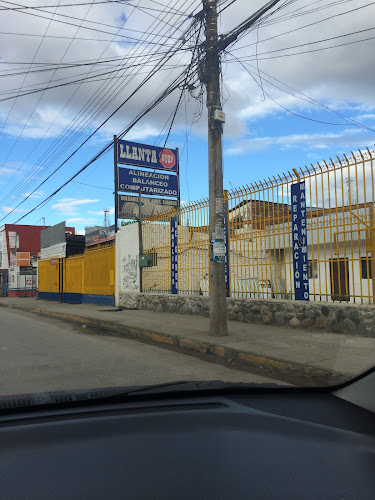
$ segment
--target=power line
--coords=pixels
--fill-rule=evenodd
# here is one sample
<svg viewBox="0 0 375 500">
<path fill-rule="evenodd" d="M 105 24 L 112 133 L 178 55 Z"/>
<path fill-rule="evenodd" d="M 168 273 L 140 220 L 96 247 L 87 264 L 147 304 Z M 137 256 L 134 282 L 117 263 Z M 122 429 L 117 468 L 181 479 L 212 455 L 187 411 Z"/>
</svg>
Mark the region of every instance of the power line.
<svg viewBox="0 0 375 500">
<path fill-rule="evenodd" d="M 111 98 L 112 101 L 117 95 L 119 93 L 118 91 L 116 95 L 115 93 Z M 151 57 L 150 53 L 149 55 L 148 53 L 147 57 Z M 95 119 L 95 117 L 91 119 L 91 122 L 94 118 Z M 77 131 L 75 134 L 76 137 L 77 133 Z M 92 100 L 92 99 L 93 98 L 89 99 Z M 72 142 L 72 140 L 69 141 Z M 62 154 L 61 151 L 60 154 Z M 52 161 L 51 159 L 50 161 Z M 38 189 L 37 187 L 36 189 Z M 73 137 L 74 139 L 74 136 Z M 65 148 L 66 150 L 66 147 Z M 50 149 L 51 151 L 51 148 Z"/>
<path fill-rule="evenodd" d="M 33 6 L 8 7 L 0 7 L 0 11 L 19 10 L 33 9 L 48 8 L 54 8 L 73 7 L 89 5 L 94 5 L 112 3 L 120 3 L 119 0 L 100 0 L 98 1 L 80 3 L 51 5 Z M 6 2 L 9 3 L 11 2 Z"/>
<path fill-rule="evenodd" d="M 44 205 L 49 201 L 68 184 L 71 182 L 81 173 L 104 154 L 112 147 L 113 141 L 106 146 L 96 155 L 65 182 L 50 195 L 25 214 L 20 217 L 17 221 L 12 224 L 13 225 L 17 224 L 21 220 L 39 208 Z M 124 136 L 136 123 L 168 95 L 180 85 L 178 83 L 172 87 L 170 87 L 168 92 L 164 92 L 162 96 L 160 96 L 146 112 L 135 120 L 133 122 L 129 127 L 118 136 L 120 138 Z M 67 161 L 66 159 L 64 163 Z"/>
<path fill-rule="evenodd" d="M 371 2 L 371 3 L 340 13 L 335 14 L 325 18 L 305 25 L 285 32 L 277 34 L 259 41 L 261 43 L 283 36 L 287 34 L 293 33 L 302 29 L 316 25 L 331 19 L 345 15 L 359 10 L 375 4 L 375 2 Z M 252 42 L 254 43 L 249 44 L 236 48 L 235 47 L 231 49 L 232 51 L 239 50 L 249 47 L 255 44 L 257 42 Z"/>
<path fill-rule="evenodd" d="M 68 21 L 64 21 L 60 19 L 56 19 L 29 12 L 27 12 L 20 10 L 22 11 L 16 11 L 23 14 L 47 20 L 58 23 L 75 27 L 79 27 L 79 28 L 109 35 L 115 35 L 113 33 L 95 28 L 76 24 Z M 134 41 L 132 42 L 137 43 L 141 40 L 127 35 L 116 34 L 116 36 L 124 39 Z M 63 17 L 74 19 L 82 22 L 82 19 L 71 16 L 56 13 L 56 15 Z M 154 42 L 155 45 L 166 46 L 170 46 L 164 43 Z M 5 3 L 13 3 L 8 1 Z M 90 22 L 89 20 L 85 22 Z M 39 11 L 43 12 L 42 10 Z"/>
<path fill-rule="evenodd" d="M 68 104 L 77 92 L 80 87 L 80 86 L 76 88 L 72 95 L 64 106 L 60 111 L 58 115 L 55 119 L 54 121 L 47 130 L 42 138 L 40 139 L 39 140 L 37 144 L 27 158 L 28 159 L 32 153 L 34 151 L 41 141 L 45 136 L 58 118 L 64 110 Z M 131 16 L 134 11 L 134 8 L 133 10 L 122 25 L 123 26 Z M 104 54 L 109 45 L 109 43 L 107 46 L 102 52 L 100 57 Z M 25 178 L 27 178 L 30 174 L 31 173 L 27 174 L 26 174 Z M 89 73 L 91 72 L 92 68 L 89 68 Z M 18 167 L 21 168 L 21 167 L 24 163 Z M 32 168 L 28 171 L 31 172 Z M 9 194 L 8 199 L 10 195 L 11 197 L 11 194 Z M 57 142 L 55 141 L 54 145 Z M 10 183 L 8 182 L 7 186 Z M 14 188 L 13 191 L 14 193 Z"/>
<path fill-rule="evenodd" d="M 325 38 L 320 40 L 307 42 L 283 48 L 276 49 L 263 52 L 258 52 L 257 55 L 258 56 L 289 50 L 300 47 L 314 45 L 312 44 L 322 43 L 324 42 L 355 35 L 361 33 L 371 31 L 375 29 L 375 26 L 370 28 L 364 29 L 345 34 L 332 37 Z M 355 43 L 363 40 L 357 40 L 359 41 L 353 41 L 349 43 Z M 253 56 L 249 55 L 251 56 L 246 56 L 246 59 Z M 324 49 L 332 48 L 330 47 L 325 47 Z M 365 41 L 369 39 L 364 39 Z"/>
<path fill-rule="evenodd" d="M 121 67 L 110 71 L 101 73 L 76 80 L 74 80 L 55 85 L 43 87 L 43 88 L 26 91 L 23 93 L 17 94 L 17 96 L 12 96 L 0 98 L 0 102 L 15 99 L 40 92 L 44 92 L 48 90 L 51 90 L 69 85 L 77 84 L 85 82 L 88 83 L 95 81 L 96 78 L 102 76 L 116 73 L 125 69 Z M 137 67 L 141 66 L 144 67 L 145 65 L 141 64 L 131 65 L 130 67 Z M 174 69 L 180 66 L 176 65 L 172 65 Z M 14 92 L 18 89 L 11 91 L 7 91 L 6 93 Z M 43 85 L 43 83 L 38 84 L 34 84 L 33 86 L 38 85 Z M 0 92 L 0 96 L 5 93 Z M 165 69 L 169 69 L 171 66 L 169 66 Z M 129 68 L 129 64 L 125 67 Z M 142 74 L 141 72 L 137 74 Z"/>
<path fill-rule="evenodd" d="M 90 138 L 101 128 L 106 124 L 109 120 L 135 93 L 156 73 L 157 69 L 155 68 L 153 72 L 146 77 L 141 84 L 138 85 L 136 89 L 132 92 L 128 98 L 117 107 L 105 121 L 101 123 L 77 149 L 62 163 L 55 169 L 53 173 L 48 176 L 33 192 L 34 192 L 38 189 L 55 173 L 73 156 L 77 153 Z M 13 210 L 13 211 L 17 208 L 29 198 L 32 193 L 30 195 L 20 202 Z M 173 52 L 164 62 L 164 64 L 173 56 Z M 10 215 L 11 211 L 7 216 Z M 184 43 L 183 41 L 180 43 Z"/>
<path fill-rule="evenodd" d="M 82 185 L 99 189 L 108 190 L 112 192 L 113 192 L 113 188 L 108 188 L 101 186 L 94 185 L 81 182 L 75 181 L 71 181 L 71 182 Z"/>
<path fill-rule="evenodd" d="M 305 101 L 311 104 L 314 104 L 325 109 L 330 112 L 343 119 L 348 123 L 343 125 L 354 125 L 369 131 L 375 133 L 375 129 L 367 126 L 357 121 L 342 114 L 319 101 L 314 99 L 300 91 L 274 77 L 263 71 L 261 71 L 262 74 L 267 76 L 273 80 L 274 80 L 295 92 L 301 95 L 299 96 L 294 94 L 278 86 L 274 83 L 269 81 L 263 75 L 263 80 L 277 88 L 282 91 L 294 97 Z M 255 70 L 256 68 L 247 63 L 247 65 Z"/>
<path fill-rule="evenodd" d="M 361 39 L 334 45 L 331 46 L 314 49 L 303 51 L 296 52 L 289 54 L 281 54 L 273 56 L 265 57 L 260 57 L 257 59 L 261 60 L 278 59 L 278 58 L 289 57 L 308 53 L 312 53 L 330 49 L 337 48 L 354 44 L 375 39 L 375 36 L 369 37 Z M 244 61 L 255 61 L 254 57 L 249 58 L 251 59 L 245 58 L 240 58 Z M 279 49 L 282 50 L 288 50 L 286 49 Z M 315 43 L 320 43 L 318 42 L 312 42 Z M 232 61 L 227 61 L 230 62 Z"/>
<path fill-rule="evenodd" d="M 260 87 L 270 100 L 274 102 L 275 104 L 291 114 L 303 119 L 310 121 L 328 125 L 339 126 L 347 126 L 349 123 L 338 123 L 328 122 L 304 116 L 295 112 L 284 106 L 278 102 L 268 93 L 263 89 L 257 80 L 252 72 L 244 65 L 242 61 L 232 54 L 232 56 L 236 58 L 238 62 L 253 79 L 257 84 Z M 351 120 L 350 124 L 358 126 L 361 128 L 366 128 L 371 131 L 375 133 L 375 130 L 368 127 L 355 121 L 345 117 L 343 115 L 339 115 L 348 122 L 348 120 Z M 287 93 L 290 93 L 273 84 L 263 77 L 263 81 L 264 80 Z M 317 101 L 314 102 L 320 105 L 333 112 L 329 107 L 322 104 Z M 291 95 L 298 98 L 299 97 L 292 94 Z"/>
<path fill-rule="evenodd" d="M 104 23 L 97 21 L 92 21 L 89 19 L 72 16 L 65 14 L 60 14 L 56 12 L 55 16 L 65 17 L 69 19 L 73 19 L 80 22 L 95 24 L 102 26 L 106 26 L 108 28 L 114 28 L 118 31 L 119 27 L 112 24 Z M 133 31 L 136 33 L 141 33 L 142 35 L 151 34 L 146 31 L 137 30 L 130 28 L 125 28 L 128 31 Z M 32 7 L 33 10 L 39 10 L 48 14 L 51 13 L 48 11 L 44 11 L 39 7 Z M 90 9 L 95 5 L 99 5 L 95 1 L 85 5 L 91 5 Z M 166 38 L 177 40 L 177 38 L 164 36 Z M 131 39 L 133 37 L 126 37 Z M 138 6 L 132 6 L 135 8 Z M 123 29 L 123 28 L 120 28 L 120 31 Z M 123 34 L 118 36 L 124 36 Z M 47 18 L 42 17 L 46 20 Z M 11 3 L 10 1 L 6 3 Z M 2 0 L 5 1 L 7 0 Z"/>
</svg>

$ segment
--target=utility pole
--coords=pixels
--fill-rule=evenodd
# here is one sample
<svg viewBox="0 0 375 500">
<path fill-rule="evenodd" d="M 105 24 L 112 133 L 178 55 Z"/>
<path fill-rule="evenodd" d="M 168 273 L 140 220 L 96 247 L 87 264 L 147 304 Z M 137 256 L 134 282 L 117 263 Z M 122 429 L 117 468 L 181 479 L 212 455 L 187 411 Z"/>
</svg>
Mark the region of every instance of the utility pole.
<svg viewBox="0 0 375 500">
<path fill-rule="evenodd" d="M 220 56 L 218 46 L 217 13 L 217 0 L 203 0 L 203 8 L 206 24 L 206 57 L 202 76 L 207 90 L 208 132 L 209 189 L 209 290 L 210 312 L 209 335 L 214 336 L 224 336 L 228 335 L 227 326 L 227 315 L 225 273 L 224 211 L 223 188 L 222 155 L 222 132 L 223 114 L 221 110 L 220 85 Z"/>
<path fill-rule="evenodd" d="M 118 177 L 117 156 L 117 136 L 115 135 L 113 136 L 114 152 L 114 191 L 115 201 L 114 199 L 115 211 L 114 217 L 115 223 L 115 231 L 117 234 L 118 224 L 118 196 L 117 192 L 118 190 Z"/>
<path fill-rule="evenodd" d="M 218 37 L 217 18 L 217 0 L 203 0 L 203 15 L 206 27 L 205 58 L 201 66 L 201 81 L 206 85 L 207 95 L 208 123 L 208 150 L 209 172 L 209 278 L 210 318 L 209 334 L 213 336 L 228 336 L 225 276 L 224 208 L 223 189 L 222 154 L 222 129 L 225 117 L 221 109 L 220 82 L 220 54 L 228 46 L 236 41 L 239 35 L 255 24 L 264 14 L 275 6 L 281 0 L 271 0 L 225 36 Z"/>
<path fill-rule="evenodd" d="M 109 216 L 109 209 L 103 209 L 104 213 L 104 227 L 108 227 L 110 225 Z"/>
</svg>

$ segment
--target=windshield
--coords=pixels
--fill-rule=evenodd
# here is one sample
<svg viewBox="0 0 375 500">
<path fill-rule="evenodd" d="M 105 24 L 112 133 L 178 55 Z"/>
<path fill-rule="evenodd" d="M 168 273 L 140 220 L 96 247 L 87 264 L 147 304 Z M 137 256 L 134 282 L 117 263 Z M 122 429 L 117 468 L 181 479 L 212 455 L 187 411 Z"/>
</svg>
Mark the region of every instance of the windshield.
<svg viewBox="0 0 375 500">
<path fill-rule="evenodd" d="M 374 117 L 373 81 L 368 66 L 374 50 L 371 22 L 375 6 L 365 2 L 312 2 L 201 0 L 116 2 L 56 1 L 41 3 L 35 0 L 24 5 L 14 4 L 1 7 L 2 34 L 0 112 L 1 119 L 0 180 L 0 396 L 51 391 L 138 387 L 179 382 L 200 381 L 327 387 L 348 381 L 374 367 L 375 337 L 375 256 Z"/>
</svg>

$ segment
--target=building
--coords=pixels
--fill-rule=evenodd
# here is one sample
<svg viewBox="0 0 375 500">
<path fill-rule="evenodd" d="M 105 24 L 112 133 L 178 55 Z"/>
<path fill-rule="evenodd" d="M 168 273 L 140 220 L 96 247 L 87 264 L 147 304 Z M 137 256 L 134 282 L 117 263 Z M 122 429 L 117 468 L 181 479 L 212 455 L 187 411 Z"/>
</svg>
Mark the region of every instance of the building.
<svg viewBox="0 0 375 500">
<path fill-rule="evenodd" d="M 0 227 L 0 295 L 19 296 L 29 296 L 36 295 L 37 289 L 37 262 L 40 257 L 41 247 L 41 233 L 47 226 L 18 225 L 6 224 Z M 75 235 L 75 228 L 71 227 L 65 229 L 71 234 Z"/>
<path fill-rule="evenodd" d="M 306 207 L 307 250 L 310 300 L 327 301 L 338 301 L 371 303 L 375 295 L 372 274 L 375 258 L 374 202 L 366 202 L 326 208 Z M 233 295 L 244 296 L 260 296 L 258 283 L 267 284 L 267 297 L 284 298 L 292 298 L 294 292 L 292 231 L 289 205 L 248 200 L 235 207 L 229 214 L 230 240 L 230 259 L 235 260 L 237 265 L 232 267 L 231 272 L 232 288 L 237 291 Z"/>
</svg>

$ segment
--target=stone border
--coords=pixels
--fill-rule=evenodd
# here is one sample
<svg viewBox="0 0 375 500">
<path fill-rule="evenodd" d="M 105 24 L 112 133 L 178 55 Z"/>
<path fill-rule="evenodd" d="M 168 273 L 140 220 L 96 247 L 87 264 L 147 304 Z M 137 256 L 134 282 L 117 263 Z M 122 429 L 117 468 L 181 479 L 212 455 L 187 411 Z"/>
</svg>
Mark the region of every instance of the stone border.
<svg viewBox="0 0 375 500">
<path fill-rule="evenodd" d="M 265 299 L 227 298 L 227 305 L 228 319 L 249 323 L 264 324 L 270 324 L 293 328 L 301 328 L 305 330 L 324 331 L 352 335 L 360 335 L 366 337 L 375 337 L 375 309 L 373 305 L 364 305 L 345 303 L 315 302 L 306 302 L 275 299 Z M 184 295 L 127 293 L 121 292 L 119 297 L 117 305 L 125 309 L 134 309 L 197 315 L 209 317 L 209 296 L 194 296 Z"/>
<path fill-rule="evenodd" d="M 35 309 L 31 312 L 40 315 L 99 330 L 101 334 L 105 332 L 136 340 L 145 341 L 165 348 L 172 347 L 179 348 L 182 352 L 199 355 L 209 356 L 212 360 L 218 362 L 222 361 L 242 363 L 261 376 L 270 377 L 292 384 L 303 386 L 300 381 L 306 381 L 306 386 L 333 386 L 341 384 L 353 377 L 349 374 L 299 363 L 266 356 L 237 349 L 170 334 L 162 333 L 135 327 L 129 327 L 125 325 L 107 321 L 94 320 L 86 317 Z"/>
</svg>

